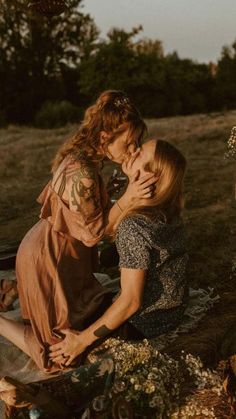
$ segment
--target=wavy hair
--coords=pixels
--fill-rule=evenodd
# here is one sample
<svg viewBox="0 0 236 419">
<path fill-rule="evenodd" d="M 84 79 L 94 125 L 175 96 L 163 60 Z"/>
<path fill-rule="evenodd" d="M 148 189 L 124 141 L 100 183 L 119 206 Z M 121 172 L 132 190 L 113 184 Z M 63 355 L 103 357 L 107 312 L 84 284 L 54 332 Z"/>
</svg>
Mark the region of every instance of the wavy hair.
<svg viewBox="0 0 236 419">
<path fill-rule="evenodd" d="M 135 142 L 139 145 L 143 136 L 146 131 L 146 126 L 138 110 L 125 93 L 117 90 L 107 90 L 102 93 L 93 105 L 88 108 L 85 112 L 84 118 L 77 133 L 66 141 L 59 149 L 53 161 L 52 170 L 54 173 L 64 158 L 69 154 L 77 155 L 83 151 L 94 161 L 98 161 L 104 158 L 105 152 L 109 144 L 113 142 L 117 137 L 127 130 L 129 130 L 129 136 L 133 138 Z M 104 131 L 108 134 L 102 151 L 100 135 L 101 131 Z"/>
</svg>

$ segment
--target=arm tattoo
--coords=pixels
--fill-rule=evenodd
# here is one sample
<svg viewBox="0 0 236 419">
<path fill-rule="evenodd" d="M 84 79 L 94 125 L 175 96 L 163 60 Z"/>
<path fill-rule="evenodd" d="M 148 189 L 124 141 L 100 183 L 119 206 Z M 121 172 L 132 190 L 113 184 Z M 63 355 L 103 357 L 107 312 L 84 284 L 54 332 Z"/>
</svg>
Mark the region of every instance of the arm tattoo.
<svg viewBox="0 0 236 419">
<path fill-rule="evenodd" d="M 87 213 L 94 212 L 100 205 L 100 197 L 98 180 L 98 176 L 95 169 L 93 165 L 89 160 L 84 158 L 80 162 L 80 167 L 75 169 L 68 170 L 67 174 L 71 175 L 72 179 L 71 200 L 72 204 L 80 211 L 84 210 Z M 90 182 L 90 186 L 84 185 L 84 179 Z"/>
<path fill-rule="evenodd" d="M 94 331 L 94 335 L 99 338 L 102 338 L 108 335 L 112 332 L 112 330 L 106 327 L 108 326 L 105 325 L 103 325 Z"/>
<path fill-rule="evenodd" d="M 81 179 L 88 179 L 96 181 L 97 177 L 96 171 L 93 164 L 90 159 L 86 158 L 83 155 L 79 161 L 80 165 L 79 168 L 72 168 L 69 170 L 67 170 L 67 174 L 69 175 L 73 175 L 75 173 Z"/>
<path fill-rule="evenodd" d="M 79 179 L 77 175 L 74 175 L 72 179 L 73 183 L 71 193 L 72 200 L 72 204 L 76 206 L 77 210 L 81 209 L 81 204 L 80 206 L 81 198 L 84 202 L 85 206 L 90 204 L 93 208 L 94 209 L 98 208 L 99 206 L 99 198 L 97 189 L 97 185 L 93 182 L 91 186 L 87 186 Z"/>
</svg>

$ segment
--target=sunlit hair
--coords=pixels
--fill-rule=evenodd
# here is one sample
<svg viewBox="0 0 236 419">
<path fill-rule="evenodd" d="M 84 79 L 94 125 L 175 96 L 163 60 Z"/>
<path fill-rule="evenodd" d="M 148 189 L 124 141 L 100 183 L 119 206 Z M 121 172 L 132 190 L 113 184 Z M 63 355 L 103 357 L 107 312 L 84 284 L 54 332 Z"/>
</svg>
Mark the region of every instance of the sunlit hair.
<svg viewBox="0 0 236 419">
<path fill-rule="evenodd" d="M 180 214 L 184 206 L 183 191 L 183 183 L 186 167 L 186 159 L 176 147 L 166 141 L 160 140 L 156 140 L 154 159 L 145 166 L 145 170 L 149 172 L 155 173 L 158 179 L 156 185 L 154 196 L 151 198 L 145 199 L 145 204 L 139 205 L 132 204 L 132 207 L 127 208 L 121 215 L 116 226 L 116 228 L 122 219 L 132 214 L 141 214 L 153 219 L 160 216 L 164 222 L 171 222 L 172 218 Z"/>
<path fill-rule="evenodd" d="M 98 161 L 104 158 L 108 145 L 127 130 L 129 131 L 129 137 L 139 145 L 146 130 L 146 126 L 138 110 L 124 92 L 115 90 L 107 90 L 102 93 L 93 105 L 88 108 L 85 112 L 84 118 L 77 133 L 73 137 L 68 139 L 60 148 L 57 153 L 53 162 L 52 171 L 54 172 L 65 157 L 69 154 L 73 154 L 76 156 L 79 152 L 83 151 L 95 161 Z M 101 146 L 100 132 L 104 130 L 107 134 L 107 138 Z"/>
</svg>

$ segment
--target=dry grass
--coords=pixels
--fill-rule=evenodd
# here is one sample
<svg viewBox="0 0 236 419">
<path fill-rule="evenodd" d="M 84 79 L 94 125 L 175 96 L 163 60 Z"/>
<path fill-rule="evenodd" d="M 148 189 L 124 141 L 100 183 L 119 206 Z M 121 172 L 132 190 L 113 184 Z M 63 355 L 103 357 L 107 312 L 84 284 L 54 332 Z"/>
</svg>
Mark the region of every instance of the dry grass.
<svg viewBox="0 0 236 419">
<path fill-rule="evenodd" d="M 190 258 L 189 275 L 191 285 L 203 287 L 211 286 L 220 291 L 232 289 L 234 284 L 230 280 L 233 257 L 236 253 L 236 242 L 234 238 L 236 230 L 236 210 L 233 206 L 232 194 L 235 175 L 235 162 L 226 161 L 223 156 L 226 149 L 226 144 L 231 128 L 236 122 L 236 110 L 231 112 L 168 118 L 147 121 L 149 129 L 149 137 L 153 137 L 166 139 L 177 145 L 187 158 L 188 162 L 188 170 L 186 178 L 186 208 L 184 215 L 188 233 Z M 1 248 L 10 242 L 20 241 L 26 232 L 38 219 L 39 207 L 35 200 L 41 189 L 50 177 L 50 163 L 59 145 L 76 130 L 76 126 L 69 126 L 61 129 L 47 130 L 10 126 L 9 128 L 0 130 L 0 154 L 1 164 L 0 168 L 1 194 L 0 198 Z M 110 171 L 110 166 L 104 168 L 105 174 Z"/>
<path fill-rule="evenodd" d="M 173 357 L 177 356 L 183 348 L 197 355 L 201 355 L 206 365 L 213 366 L 222 358 L 222 337 L 230 325 L 235 325 L 236 316 L 235 312 L 236 296 L 235 285 L 236 273 L 232 271 L 233 261 L 236 269 L 236 202 L 233 198 L 233 189 L 235 182 L 236 162 L 225 160 L 226 143 L 233 125 L 236 125 L 236 111 L 230 112 L 170 118 L 148 121 L 149 137 L 162 138 L 174 143 L 186 155 L 188 162 L 188 168 L 185 185 L 186 206 L 184 218 L 187 229 L 190 256 L 189 277 L 190 285 L 194 287 L 214 287 L 221 297 L 220 302 L 200 323 L 198 329 L 187 336 L 179 336 L 174 346 L 166 349 Z M 74 125 L 55 130 L 42 130 L 12 126 L 7 129 L 0 130 L 0 180 L 1 184 L 0 207 L 1 238 L 0 249 L 12 242 L 20 241 L 28 229 L 38 220 L 39 207 L 35 200 L 44 185 L 50 179 L 50 163 L 59 145 L 77 129 Z M 221 400 L 219 404 L 219 418 L 230 417 L 229 405 Z M 111 164 L 104 168 L 105 177 L 111 170 Z M 203 394 L 207 399 L 206 405 L 208 406 L 210 396 Z"/>
<path fill-rule="evenodd" d="M 232 127 L 236 122 L 236 111 L 232 112 L 220 113 L 165 119 L 158 121 L 150 121 L 149 125 L 150 133 L 171 141 L 183 151 L 188 161 L 188 170 L 186 178 L 186 209 L 184 215 L 189 237 L 189 247 L 191 259 L 189 270 L 190 279 L 193 286 L 205 287 L 210 286 L 220 289 L 224 289 L 230 287 L 229 279 L 232 265 L 232 259 L 236 249 L 236 243 L 234 239 L 236 228 L 236 211 L 233 199 L 233 188 L 236 171 L 236 162 L 229 162 L 224 159 L 224 154 L 226 150 L 226 143 Z"/>
</svg>

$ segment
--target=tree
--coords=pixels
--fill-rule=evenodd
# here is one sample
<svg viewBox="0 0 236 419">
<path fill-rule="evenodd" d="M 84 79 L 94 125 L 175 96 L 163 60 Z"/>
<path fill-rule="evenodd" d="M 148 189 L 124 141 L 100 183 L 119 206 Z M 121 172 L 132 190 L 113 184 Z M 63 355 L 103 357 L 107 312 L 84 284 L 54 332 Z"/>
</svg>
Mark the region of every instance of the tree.
<svg viewBox="0 0 236 419">
<path fill-rule="evenodd" d="M 109 88 L 120 89 L 129 92 L 132 82 L 132 76 L 136 69 L 136 58 L 135 53 L 132 47 L 133 44 L 132 39 L 138 34 L 142 27 L 138 27 L 133 29 L 131 32 L 127 32 L 121 29 L 113 28 L 108 34 L 108 39 L 98 42 L 96 51 L 86 60 L 85 58 L 81 64 L 79 69 L 81 77 L 80 78 L 79 90 L 87 96 L 88 100 L 94 100 L 101 91 Z"/>
<path fill-rule="evenodd" d="M 199 112 L 206 112 L 210 110 L 210 100 L 212 85 L 212 77 L 210 69 L 207 64 L 200 64 L 189 59 L 180 59 L 175 51 L 174 53 L 170 54 L 165 57 L 166 67 L 165 65 L 166 75 L 166 87 L 165 87 L 167 98 L 167 107 L 165 111 L 165 115 L 184 114 L 189 114 Z"/>
<path fill-rule="evenodd" d="M 158 116 L 161 112 L 162 105 L 161 100 L 157 101 L 163 94 L 162 86 L 163 80 L 163 50 L 161 41 L 154 41 L 143 39 L 135 42 L 135 38 L 143 28 L 139 26 L 128 32 L 122 29 L 114 28 L 109 32 L 107 40 L 101 41 L 94 52 L 88 59 L 81 62 L 80 69 L 80 81 L 79 90 L 85 94 L 90 101 L 95 99 L 101 91 L 109 88 L 124 90 L 134 101 L 145 116 Z"/>
<path fill-rule="evenodd" d="M 236 107 L 236 54 L 236 39 L 231 46 L 224 46 L 222 50 L 221 57 L 218 62 L 217 70 L 216 75 L 216 82 L 215 99 L 218 107 L 222 107 L 232 109 Z"/>
<path fill-rule="evenodd" d="M 1 7 L 0 24 L 0 86 L 1 92 L 0 105 L 4 110 L 9 120 L 15 122 L 26 122 L 32 119 L 35 113 L 46 99 L 52 100 L 67 99 L 68 94 L 67 89 L 72 90 L 69 80 L 68 73 L 76 73 L 78 65 L 82 60 L 89 57 L 95 46 L 98 35 L 98 31 L 92 19 L 81 12 L 82 0 L 74 0 L 70 2 L 70 8 L 61 15 L 53 18 L 50 21 L 46 18 L 34 15 L 28 11 L 26 0 L 4 0 Z"/>
</svg>

